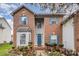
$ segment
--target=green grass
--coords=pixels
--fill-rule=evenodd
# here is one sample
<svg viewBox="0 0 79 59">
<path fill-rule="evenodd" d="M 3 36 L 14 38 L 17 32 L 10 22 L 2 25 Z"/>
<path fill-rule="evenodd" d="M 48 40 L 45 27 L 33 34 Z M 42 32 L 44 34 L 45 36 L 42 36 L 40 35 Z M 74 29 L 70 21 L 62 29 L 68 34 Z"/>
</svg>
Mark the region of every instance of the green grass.
<svg viewBox="0 0 79 59">
<path fill-rule="evenodd" d="M 8 56 L 9 55 L 8 52 L 11 48 L 13 46 L 7 43 L 4 44 L 0 44 L 0 56 Z"/>
</svg>

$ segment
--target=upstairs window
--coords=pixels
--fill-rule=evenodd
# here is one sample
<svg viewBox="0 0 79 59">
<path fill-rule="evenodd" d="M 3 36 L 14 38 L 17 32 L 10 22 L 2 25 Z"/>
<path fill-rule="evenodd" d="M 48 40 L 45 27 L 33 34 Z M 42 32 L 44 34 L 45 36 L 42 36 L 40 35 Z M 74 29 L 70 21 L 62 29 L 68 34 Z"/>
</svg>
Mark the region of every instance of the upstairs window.
<svg viewBox="0 0 79 59">
<path fill-rule="evenodd" d="M 25 16 L 21 16 L 20 23 L 23 25 L 27 25 L 28 23 L 28 18 Z"/>
<path fill-rule="evenodd" d="M 58 22 L 58 17 L 53 17 L 51 19 L 50 17 L 50 22 L 51 26 L 53 24 L 58 24 L 59 20 Z"/>
<path fill-rule="evenodd" d="M 1 25 L 3 24 L 0 24 L 0 29 L 4 29 L 5 28 Z"/>
<path fill-rule="evenodd" d="M 42 26 L 41 22 L 39 23 L 37 23 L 37 28 L 41 28 Z"/>
</svg>

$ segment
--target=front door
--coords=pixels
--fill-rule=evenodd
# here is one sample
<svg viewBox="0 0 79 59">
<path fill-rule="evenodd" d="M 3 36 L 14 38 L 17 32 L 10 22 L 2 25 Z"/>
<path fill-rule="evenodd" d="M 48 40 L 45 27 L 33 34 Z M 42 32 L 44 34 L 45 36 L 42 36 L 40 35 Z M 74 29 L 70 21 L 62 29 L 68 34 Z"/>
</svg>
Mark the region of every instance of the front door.
<svg viewBox="0 0 79 59">
<path fill-rule="evenodd" d="M 37 37 L 37 42 L 38 46 L 41 46 L 41 37 L 42 39 L 41 34 L 38 34 Z"/>
</svg>

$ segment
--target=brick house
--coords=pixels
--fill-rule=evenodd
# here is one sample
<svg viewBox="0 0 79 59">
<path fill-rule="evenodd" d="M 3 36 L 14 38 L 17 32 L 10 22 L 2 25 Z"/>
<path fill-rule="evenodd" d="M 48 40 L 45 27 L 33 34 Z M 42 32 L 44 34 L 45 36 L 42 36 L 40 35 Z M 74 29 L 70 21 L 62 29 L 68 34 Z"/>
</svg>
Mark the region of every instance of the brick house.
<svg viewBox="0 0 79 59">
<path fill-rule="evenodd" d="M 27 46 L 29 42 L 32 42 L 33 47 L 42 47 L 40 48 L 45 47 L 45 43 L 54 43 L 54 42 L 58 44 L 62 42 L 62 28 L 61 24 L 63 17 L 64 14 L 58 14 L 60 13 L 52 14 L 54 13 L 50 14 L 37 14 L 30 10 L 25 6 L 20 6 L 20 7 L 16 9 L 16 10 L 11 13 L 13 17 L 13 38 L 14 46 Z"/>
<path fill-rule="evenodd" d="M 62 30 L 63 34 L 62 34 L 64 46 L 64 48 L 71 49 L 78 51 L 79 51 L 79 9 L 77 10 L 70 15 L 66 18 L 64 20 L 62 23 Z"/>
</svg>

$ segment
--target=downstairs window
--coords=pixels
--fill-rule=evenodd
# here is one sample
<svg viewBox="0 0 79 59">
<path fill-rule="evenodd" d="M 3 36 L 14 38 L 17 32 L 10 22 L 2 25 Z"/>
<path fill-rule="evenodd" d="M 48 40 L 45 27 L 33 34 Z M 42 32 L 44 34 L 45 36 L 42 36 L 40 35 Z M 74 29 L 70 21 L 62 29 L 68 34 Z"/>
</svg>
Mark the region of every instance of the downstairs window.
<svg viewBox="0 0 79 59">
<path fill-rule="evenodd" d="M 52 35 L 54 34 L 50 35 L 50 44 L 55 43 L 57 43 L 57 35 Z"/>
<path fill-rule="evenodd" d="M 20 39 L 20 44 L 26 44 L 26 35 L 25 34 L 21 34 Z"/>
</svg>

